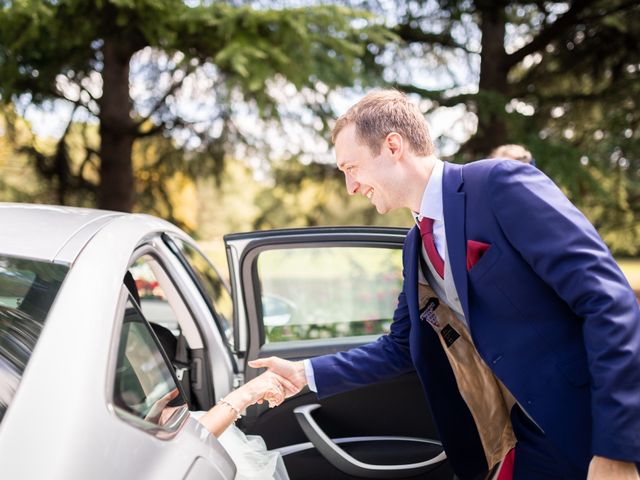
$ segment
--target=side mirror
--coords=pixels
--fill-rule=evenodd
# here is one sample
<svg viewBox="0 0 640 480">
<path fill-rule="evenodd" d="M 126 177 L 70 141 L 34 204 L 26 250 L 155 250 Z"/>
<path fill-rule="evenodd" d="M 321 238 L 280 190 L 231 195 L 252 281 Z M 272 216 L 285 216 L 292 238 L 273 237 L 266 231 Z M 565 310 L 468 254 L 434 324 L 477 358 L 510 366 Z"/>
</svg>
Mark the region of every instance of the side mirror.
<svg viewBox="0 0 640 480">
<path fill-rule="evenodd" d="M 264 295 L 262 298 L 263 322 L 264 326 L 273 327 L 285 325 L 290 322 L 296 310 L 296 306 L 290 301 L 282 297 L 271 295 Z"/>
</svg>

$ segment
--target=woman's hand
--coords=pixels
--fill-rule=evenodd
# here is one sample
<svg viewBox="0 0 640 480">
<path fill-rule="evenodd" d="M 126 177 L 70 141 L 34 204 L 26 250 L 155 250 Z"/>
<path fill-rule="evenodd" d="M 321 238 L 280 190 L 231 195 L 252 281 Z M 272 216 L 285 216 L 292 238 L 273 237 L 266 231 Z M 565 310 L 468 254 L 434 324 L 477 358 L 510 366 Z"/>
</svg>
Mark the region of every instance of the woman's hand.
<svg viewBox="0 0 640 480">
<path fill-rule="evenodd" d="M 291 361 L 276 357 L 269 357 L 267 358 L 261 358 L 253 360 L 248 363 L 251 368 L 266 368 L 270 371 L 275 373 L 282 377 L 286 378 L 294 388 L 288 388 L 286 392 L 286 399 L 296 394 L 308 384 L 303 361 Z"/>
<path fill-rule="evenodd" d="M 247 383 L 237 390 L 245 389 L 250 399 L 250 403 L 246 406 L 256 403 L 261 403 L 266 400 L 272 408 L 280 404 L 284 401 L 287 392 L 296 388 L 289 380 L 271 371 L 267 371 Z"/>
<path fill-rule="evenodd" d="M 203 424 L 211 433 L 217 437 L 231 424 L 235 421 L 239 413 L 251 405 L 267 401 L 270 407 L 275 407 L 283 402 L 289 392 L 296 390 L 295 386 L 287 379 L 271 371 L 267 371 L 226 395 L 224 399 L 199 418 L 199 422 Z"/>
</svg>

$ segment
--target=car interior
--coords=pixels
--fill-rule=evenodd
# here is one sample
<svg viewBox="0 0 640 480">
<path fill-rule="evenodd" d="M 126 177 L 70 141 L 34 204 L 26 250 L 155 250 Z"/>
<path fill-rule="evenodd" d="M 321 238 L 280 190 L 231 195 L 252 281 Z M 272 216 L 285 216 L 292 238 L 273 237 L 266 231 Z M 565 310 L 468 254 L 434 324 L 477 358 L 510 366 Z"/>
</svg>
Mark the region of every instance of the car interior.
<svg viewBox="0 0 640 480">
<path fill-rule="evenodd" d="M 148 322 L 157 338 L 169 361 L 173 366 L 181 386 L 190 410 L 197 410 L 201 409 L 201 402 L 206 402 L 206 399 L 198 398 L 198 391 L 193 388 L 191 380 L 190 369 L 190 349 L 179 325 L 177 336 L 167 327 L 155 322 L 150 321 Z M 124 283 L 127 288 L 140 309 L 142 310 L 142 300 L 131 271 L 127 271 L 124 277 Z"/>
<path fill-rule="evenodd" d="M 374 341 L 379 327 L 385 325 L 385 309 L 393 309 L 398 293 L 390 284 L 401 269 L 401 249 L 406 233 L 396 229 L 377 230 L 375 236 L 358 228 L 327 228 L 235 234 L 224 237 L 230 252 L 231 275 L 247 316 L 246 331 L 239 330 L 238 337 L 248 339 L 238 347 L 249 358 L 277 356 L 291 361 L 334 353 Z M 307 387 L 274 410 L 260 405 L 250 407 L 244 420 L 244 433 L 261 435 L 269 449 L 281 451 L 290 478 L 307 480 L 371 478 L 427 478 L 433 480 L 451 480 L 453 473 L 442 447 L 417 374 L 412 372 L 381 382 L 368 385 L 321 399 Z M 271 308 L 263 299 L 275 296 L 286 298 L 296 306 L 285 325 L 276 325 L 271 320 Z M 322 318 L 328 319 L 320 329 L 302 328 L 294 324 L 322 323 Z M 245 373 L 249 379 L 258 373 L 249 369 Z"/>
<path fill-rule="evenodd" d="M 135 297 L 144 316 L 151 326 L 173 367 L 184 391 L 190 410 L 207 410 L 215 404 L 216 394 L 215 390 L 225 388 L 225 381 L 229 381 L 227 371 L 219 372 L 220 381 L 211 382 L 214 373 L 209 371 L 211 364 L 215 372 L 224 363 L 216 360 L 227 352 L 208 351 L 208 345 L 213 339 L 206 341 L 194 317 L 198 314 L 184 296 L 184 285 L 178 287 L 179 281 L 178 276 L 153 250 L 142 248 L 133 260 L 124 280 L 129 290 L 135 292 Z M 217 395 L 226 393 L 223 389 Z M 190 283 L 196 283 L 191 278 Z"/>
</svg>

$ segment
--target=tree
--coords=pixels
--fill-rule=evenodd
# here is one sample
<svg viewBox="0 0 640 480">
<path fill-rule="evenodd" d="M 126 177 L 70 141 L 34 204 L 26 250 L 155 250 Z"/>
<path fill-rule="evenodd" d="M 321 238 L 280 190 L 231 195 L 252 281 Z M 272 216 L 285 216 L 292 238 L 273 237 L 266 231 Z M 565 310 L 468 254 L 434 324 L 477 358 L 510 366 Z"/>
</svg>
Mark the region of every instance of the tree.
<svg viewBox="0 0 640 480">
<path fill-rule="evenodd" d="M 350 198 L 346 191 L 343 174 L 337 170 L 334 164 L 311 163 L 305 164 L 296 159 L 276 163 L 272 167 L 272 184 L 258 192 L 255 203 L 262 206 L 252 225 L 253 229 L 277 228 L 283 226 L 366 225 L 410 226 L 414 224 L 414 220 L 406 210 L 399 210 L 383 216 L 378 214 L 368 198 L 360 195 Z"/>
<path fill-rule="evenodd" d="M 404 42 L 391 42 L 377 53 L 378 62 L 386 66 L 384 77 L 388 83 L 422 98 L 423 109 L 437 121 L 439 111 L 452 107 L 464 107 L 464 119 L 473 118 L 474 122 L 467 122 L 467 136 L 462 138 L 457 126 L 451 133 L 446 131 L 436 140 L 443 147 L 454 145 L 458 149 L 451 159 L 462 163 L 485 157 L 495 147 L 504 143 L 523 143 L 534 153 L 539 165 L 589 217 L 615 253 L 636 255 L 640 251 L 640 160 L 640 140 L 638 99 L 640 95 L 640 3 L 629 0 L 575 0 L 568 2 L 457 0 L 400 0 L 388 3 L 371 0 L 364 4 L 375 14 L 387 19 L 387 24 Z M 291 186 L 279 194 L 281 202 L 301 188 L 296 165 L 290 165 L 288 173 L 276 171 L 277 178 Z M 311 225 L 327 215 L 326 192 L 308 212 L 313 216 L 305 220 Z M 331 175 L 316 176 L 326 185 Z M 272 191 L 269 200 L 276 201 L 278 192 Z M 313 175 L 313 169 L 305 167 L 306 175 Z M 264 214 L 265 220 L 275 214 Z"/>
<path fill-rule="evenodd" d="M 0 0 L 0 95 L 5 103 L 50 105 L 61 100 L 73 106 L 68 125 L 53 154 L 45 155 L 34 146 L 30 151 L 43 175 L 55 180 L 60 203 L 65 203 L 69 190 L 80 190 L 96 196 L 99 208 L 130 211 L 134 204 L 134 178 L 131 152 L 135 142 L 146 137 L 162 135 L 173 140 L 189 164 L 185 170 L 192 175 L 220 170 L 233 141 L 251 142 L 237 125 L 237 113 L 254 114 L 256 118 L 279 121 L 278 96 L 288 87 L 305 94 L 305 105 L 326 114 L 325 95 L 337 85 L 350 85 L 377 67 L 366 45 L 386 42 L 391 36 L 364 14 L 334 5 L 291 9 L 261 10 L 224 3 L 204 3 L 194 6 L 181 0 Z M 99 145 L 88 142 L 79 165 L 70 160 L 67 136 L 75 121 L 99 123 Z M 215 100 L 206 116 L 188 93 L 191 88 Z M 158 159 L 159 163 L 177 158 L 175 153 Z M 179 103 L 187 98 L 192 104 Z"/>
<path fill-rule="evenodd" d="M 532 150 L 540 167 L 558 183 L 578 206 L 588 213 L 605 238 L 621 253 L 636 254 L 640 251 L 640 227 L 635 219 L 640 215 L 640 140 L 638 99 L 640 95 L 640 4 L 635 0 L 574 0 L 563 2 L 524 0 L 402 0 L 392 4 L 386 12 L 390 26 L 405 43 L 391 45 L 380 54 L 387 67 L 385 79 L 402 90 L 420 95 L 426 113 L 453 107 L 464 107 L 468 139 L 460 139 L 460 127 L 444 133 L 439 140 L 440 145 L 460 145 L 454 160 L 464 162 L 484 157 L 496 146 L 505 143 L 522 143 Z M 380 14 L 382 5 L 375 0 L 367 3 L 371 10 Z"/>
<path fill-rule="evenodd" d="M 38 177 L 35 166 L 23 149 L 24 145 L 34 143 L 34 139 L 29 126 L 12 108 L 0 108 L 0 173 L 0 197 L 1 201 L 18 202 L 48 201 L 52 204 L 55 200 L 55 193 L 46 181 Z M 40 140 L 40 144 L 43 149 L 52 148 L 48 142 Z"/>
</svg>

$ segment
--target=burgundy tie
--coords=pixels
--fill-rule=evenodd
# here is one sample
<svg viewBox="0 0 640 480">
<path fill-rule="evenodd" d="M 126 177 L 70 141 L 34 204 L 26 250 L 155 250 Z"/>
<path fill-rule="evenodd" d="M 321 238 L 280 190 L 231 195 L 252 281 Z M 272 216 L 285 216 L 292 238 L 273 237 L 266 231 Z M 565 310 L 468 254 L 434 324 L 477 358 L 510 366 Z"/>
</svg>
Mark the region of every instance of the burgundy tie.
<svg viewBox="0 0 640 480">
<path fill-rule="evenodd" d="M 434 220 L 430 218 L 425 217 L 419 222 L 419 226 L 424 246 L 429 259 L 439 276 L 444 280 L 444 262 L 437 250 L 434 242 L 433 233 L 433 226 Z"/>
</svg>

